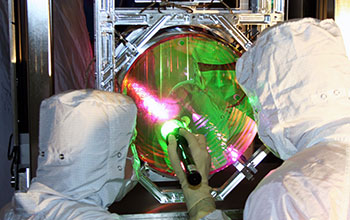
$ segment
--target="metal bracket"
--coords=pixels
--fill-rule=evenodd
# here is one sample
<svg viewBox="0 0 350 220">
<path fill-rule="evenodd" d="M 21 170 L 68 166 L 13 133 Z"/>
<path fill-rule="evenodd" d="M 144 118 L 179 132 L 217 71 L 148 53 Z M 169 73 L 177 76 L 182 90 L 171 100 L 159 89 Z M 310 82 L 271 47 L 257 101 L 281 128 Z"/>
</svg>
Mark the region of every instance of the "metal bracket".
<svg viewBox="0 0 350 220">
<path fill-rule="evenodd" d="M 263 146 L 255 152 L 250 160 L 246 161 L 246 163 L 236 162 L 234 166 L 237 170 L 222 186 L 218 188 L 214 188 L 211 193 L 216 201 L 223 201 L 226 196 L 245 178 L 250 179 L 253 177 L 253 173 L 257 172 L 256 166 L 266 157 L 269 152 L 266 147 Z M 149 177 L 149 172 L 152 172 L 148 166 L 146 162 L 144 165 L 136 169 L 138 180 L 143 187 L 153 195 L 159 202 L 163 204 L 170 203 L 181 203 L 185 202 L 183 193 L 181 189 L 162 189 L 155 184 Z M 173 181 L 177 181 L 174 178 Z M 138 158 L 135 160 L 139 160 Z"/>
<path fill-rule="evenodd" d="M 96 47 L 96 88 L 109 91 L 115 91 L 114 85 L 116 75 L 120 83 L 124 75 L 119 73 L 126 71 L 137 57 L 145 51 L 145 46 L 160 30 L 171 26 L 182 25 L 207 26 L 209 28 L 220 26 L 224 31 L 218 34 L 225 35 L 226 38 L 231 38 L 235 40 L 246 50 L 252 45 L 248 38 L 236 27 L 239 25 L 272 25 L 283 20 L 283 13 L 278 12 L 268 13 L 261 13 L 263 12 L 253 13 L 248 10 L 241 10 L 233 9 L 230 11 L 225 8 L 206 9 L 194 7 L 192 13 L 187 12 L 181 9 L 168 7 L 160 13 L 154 9 L 147 9 L 141 12 L 142 8 L 113 8 L 113 3 L 106 3 L 110 1 L 104 0 L 105 4 L 100 3 L 96 3 Z M 134 26 L 139 25 L 146 26 L 144 33 L 137 38 L 125 43 L 125 49 L 118 54 L 115 50 L 115 28 L 121 25 Z M 216 28 L 213 28 L 214 33 Z"/>
</svg>

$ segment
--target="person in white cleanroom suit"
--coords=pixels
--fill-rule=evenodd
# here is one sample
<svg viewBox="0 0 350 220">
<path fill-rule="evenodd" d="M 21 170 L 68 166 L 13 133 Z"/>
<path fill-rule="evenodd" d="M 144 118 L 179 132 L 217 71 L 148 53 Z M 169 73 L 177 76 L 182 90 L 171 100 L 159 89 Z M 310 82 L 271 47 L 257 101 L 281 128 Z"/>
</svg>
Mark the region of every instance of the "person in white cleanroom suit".
<svg viewBox="0 0 350 220">
<path fill-rule="evenodd" d="M 238 60 L 236 72 L 238 81 L 250 99 L 258 126 L 258 135 L 265 145 L 277 156 L 286 161 L 281 166 L 267 175 L 250 195 L 245 205 L 244 212 L 244 220 L 298 220 L 323 219 L 341 220 L 350 219 L 350 62 L 346 55 L 340 31 L 332 19 L 321 21 L 305 17 L 305 19 L 286 22 L 270 28 L 261 34 L 255 45 Z M 206 157 L 205 143 L 200 136 L 196 136 L 182 131 L 187 139 L 199 171 L 204 178 L 202 185 L 195 189 L 191 189 L 186 181 L 176 156 L 176 141 L 169 137 L 169 156 L 178 177 L 183 188 L 190 216 L 194 219 L 228 219 L 221 211 L 215 209 L 215 204 L 209 193 L 210 189 L 206 178 L 209 171 L 210 157 Z"/>
<path fill-rule="evenodd" d="M 136 183 L 136 178 L 132 175 L 131 162 L 128 158 L 129 143 L 132 138 L 136 121 L 137 108 L 132 99 L 122 94 L 93 90 L 77 90 L 53 96 L 43 101 L 40 107 L 39 146 L 38 166 L 36 176 L 32 181 L 30 188 L 27 192 L 16 192 L 13 198 L 12 207 L 5 215 L 4 219 L 9 220 L 29 219 L 34 220 L 48 219 L 67 220 L 84 220 L 91 219 L 95 220 L 120 219 L 118 215 L 109 213 L 106 208 L 116 200 L 120 200 Z"/>
<path fill-rule="evenodd" d="M 265 145 L 277 156 L 286 161 L 281 166 L 267 175 L 250 195 L 245 205 L 244 212 L 244 220 L 289 220 L 324 219 L 341 220 L 350 219 L 350 66 L 350 62 L 346 54 L 342 37 L 339 29 L 333 20 L 319 20 L 308 18 L 280 24 L 263 32 L 253 47 L 246 52 L 237 62 L 237 80 L 250 99 L 254 110 L 258 126 L 258 135 Z"/>
</svg>

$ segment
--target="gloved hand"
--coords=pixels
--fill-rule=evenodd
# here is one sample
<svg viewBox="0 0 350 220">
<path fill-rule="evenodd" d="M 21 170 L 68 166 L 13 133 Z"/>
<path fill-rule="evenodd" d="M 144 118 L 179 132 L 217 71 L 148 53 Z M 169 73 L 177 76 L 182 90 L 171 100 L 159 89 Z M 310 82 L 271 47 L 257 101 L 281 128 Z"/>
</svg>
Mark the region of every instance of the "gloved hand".
<svg viewBox="0 0 350 220">
<path fill-rule="evenodd" d="M 187 182 L 186 175 L 183 171 L 180 165 L 180 161 L 177 152 L 177 145 L 175 137 L 173 135 L 169 135 L 168 140 L 168 152 L 170 160 L 176 174 L 180 182 L 184 195 L 186 202 L 187 208 L 191 219 L 199 219 L 214 211 L 215 209 L 215 203 L 213 198 L 210 193 L 211 188 L 208 184 L 208 177 L 210 169 L 211 158 L 206 148 L 207 144 L 204 135 L 195 135 L 191 133 L 184 129 L 180 129 L 179 134 L 183 136 L 187 141 L 193 157 L 195 163 L 198 171 L 202 175 L 202 180 L 200 184 L 196 186 L 192 186 Z"/>
</svg>

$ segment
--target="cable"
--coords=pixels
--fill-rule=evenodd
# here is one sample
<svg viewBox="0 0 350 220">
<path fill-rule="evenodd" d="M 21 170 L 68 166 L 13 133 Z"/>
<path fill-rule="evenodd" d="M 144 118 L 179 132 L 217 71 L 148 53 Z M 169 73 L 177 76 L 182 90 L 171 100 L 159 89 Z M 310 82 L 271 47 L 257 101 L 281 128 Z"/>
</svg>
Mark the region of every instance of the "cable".
<svg viewBox="0 0 350 220">
<path fill-rule="evenodd" d="M 157 9 L 159 13 L 162 13 L 161 9 L 166 10 L 166 7 L 170 7 L 177 8 L 183 10 L 184 10 L 188 13 L 193 13 L 193 9 L 192 9 L 189 7 L 184 6 L 179 4 L 176 4 L 172 2 L 168 2 L 167 0 L 162 0 L 158 6 Z M 153 2 L 152 3 L 145 7 L 139 12 L 142 13 L 146 10 L 155 6 L 156 2 L 151 1 Z"/>
<path fill-rule="evenodd" d="M 146 10 L 152 7 L 157 3 L 152 1 L 151 4 L 150 4 L 142 9 L 139 13 L 142 13 Z"/>
<path fill-rule="evenodd" d="M 240 105 L 243 100 L 246 96 L 246 94 L 244 94 L 240 100 L 236 103 L 232 105 L 225 107 L 228 108 L 232 108 L 237 106 Z"/>
<path fill-rule="evenodd" d="M 184 10 L 188 13 L 193 13 L 193 9 L 191 9 L 191 8 L 176 4 L 172 3 L 171 6 L 176 7 L 176 8 Z"/>
<path fill-rule="evenodd" d="M 8 149 L 7 156 L 8 160 L 12 160 L 14 152 L 13 149 L 11 153 L 10 154 L 11 149 L 13 134 L 14 133 L 12 133 L 9 138 Z"/>
<path fill-rule="evenodd" d="M 212 1 L 209 3 L 205 3 L 200 7 L 202 8 L 206 8 L 210 9 L 213 4 L 214 0 L 210 0 Z"/>
<path fill-rule="evenodd" d="M 11 148 L 13 136 L 13 133 L 12 133 L 9 138 L 8 150 L 7 155 L 8 160 L 12 160 L 10 169 L 11 179 L 10 184 L 11 182 L 11 186 L 16 188 L 17 189 L 18 184 L 17 179 L 18 173 L 19 155 L 19 146 L 13 146 L 12 151 Z"/>
<path fill-rule="evenodd" d="M 232 14 L 233 14 L 232 9 L 228 6 L 230 5 L 228 5 L 222 0 L 220 0 L 220 3 L 224 5 L 230 12 Z"/>
</svg>

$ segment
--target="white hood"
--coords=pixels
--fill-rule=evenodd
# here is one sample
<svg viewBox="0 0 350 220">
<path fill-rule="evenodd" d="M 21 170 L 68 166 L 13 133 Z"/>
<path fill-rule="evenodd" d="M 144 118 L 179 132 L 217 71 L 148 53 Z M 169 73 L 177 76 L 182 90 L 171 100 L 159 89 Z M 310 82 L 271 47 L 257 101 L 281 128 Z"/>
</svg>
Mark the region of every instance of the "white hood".
<svg viewBox="0 0 350 220">
<path fill-rule="evenodd" d="M 75 201 L 81 203 L 99 207 L 104 211 L 116 198 L 121 199 L 136 181 L 129 179 L 124 180 L 125 164 L 130 141 L 133 135 L 136 119 L 137 109 L 132 99 L 124 95 L 115 93 L 95 90 L 78 90 L 57 95 L 43 101 L 40 110 L 39 154 L 38 161 L 37 177 L 33 179 L 31 187 L 27 193 L 16 193 L 15 198 L 15 213 L 25 216 L 38 215 L 42 212 L 51 213 L 57 220 L 63 212 L 68 212 L 68 209 L 54 212 L 47 209 L 57 209 Z"/>
<path fill-rule="evenodd" d="M 320 21 L 315 19 L 308 18 L 300 20 L 290 21 L 270 28 L 261 35 L 253 47 L 246 52 L 237 62 L 237 79 L 250 99 L 258 126 L 258 132 L 261 140 L 278 156 L 282 159 L 287 159 L 297 152 L 321 142 L 328 141 L 349 141 L 350 125 L 350 62 L 346 55 L 342 37 L 339 29 L 333 20 L 326 20 Z"/>
</svg>

